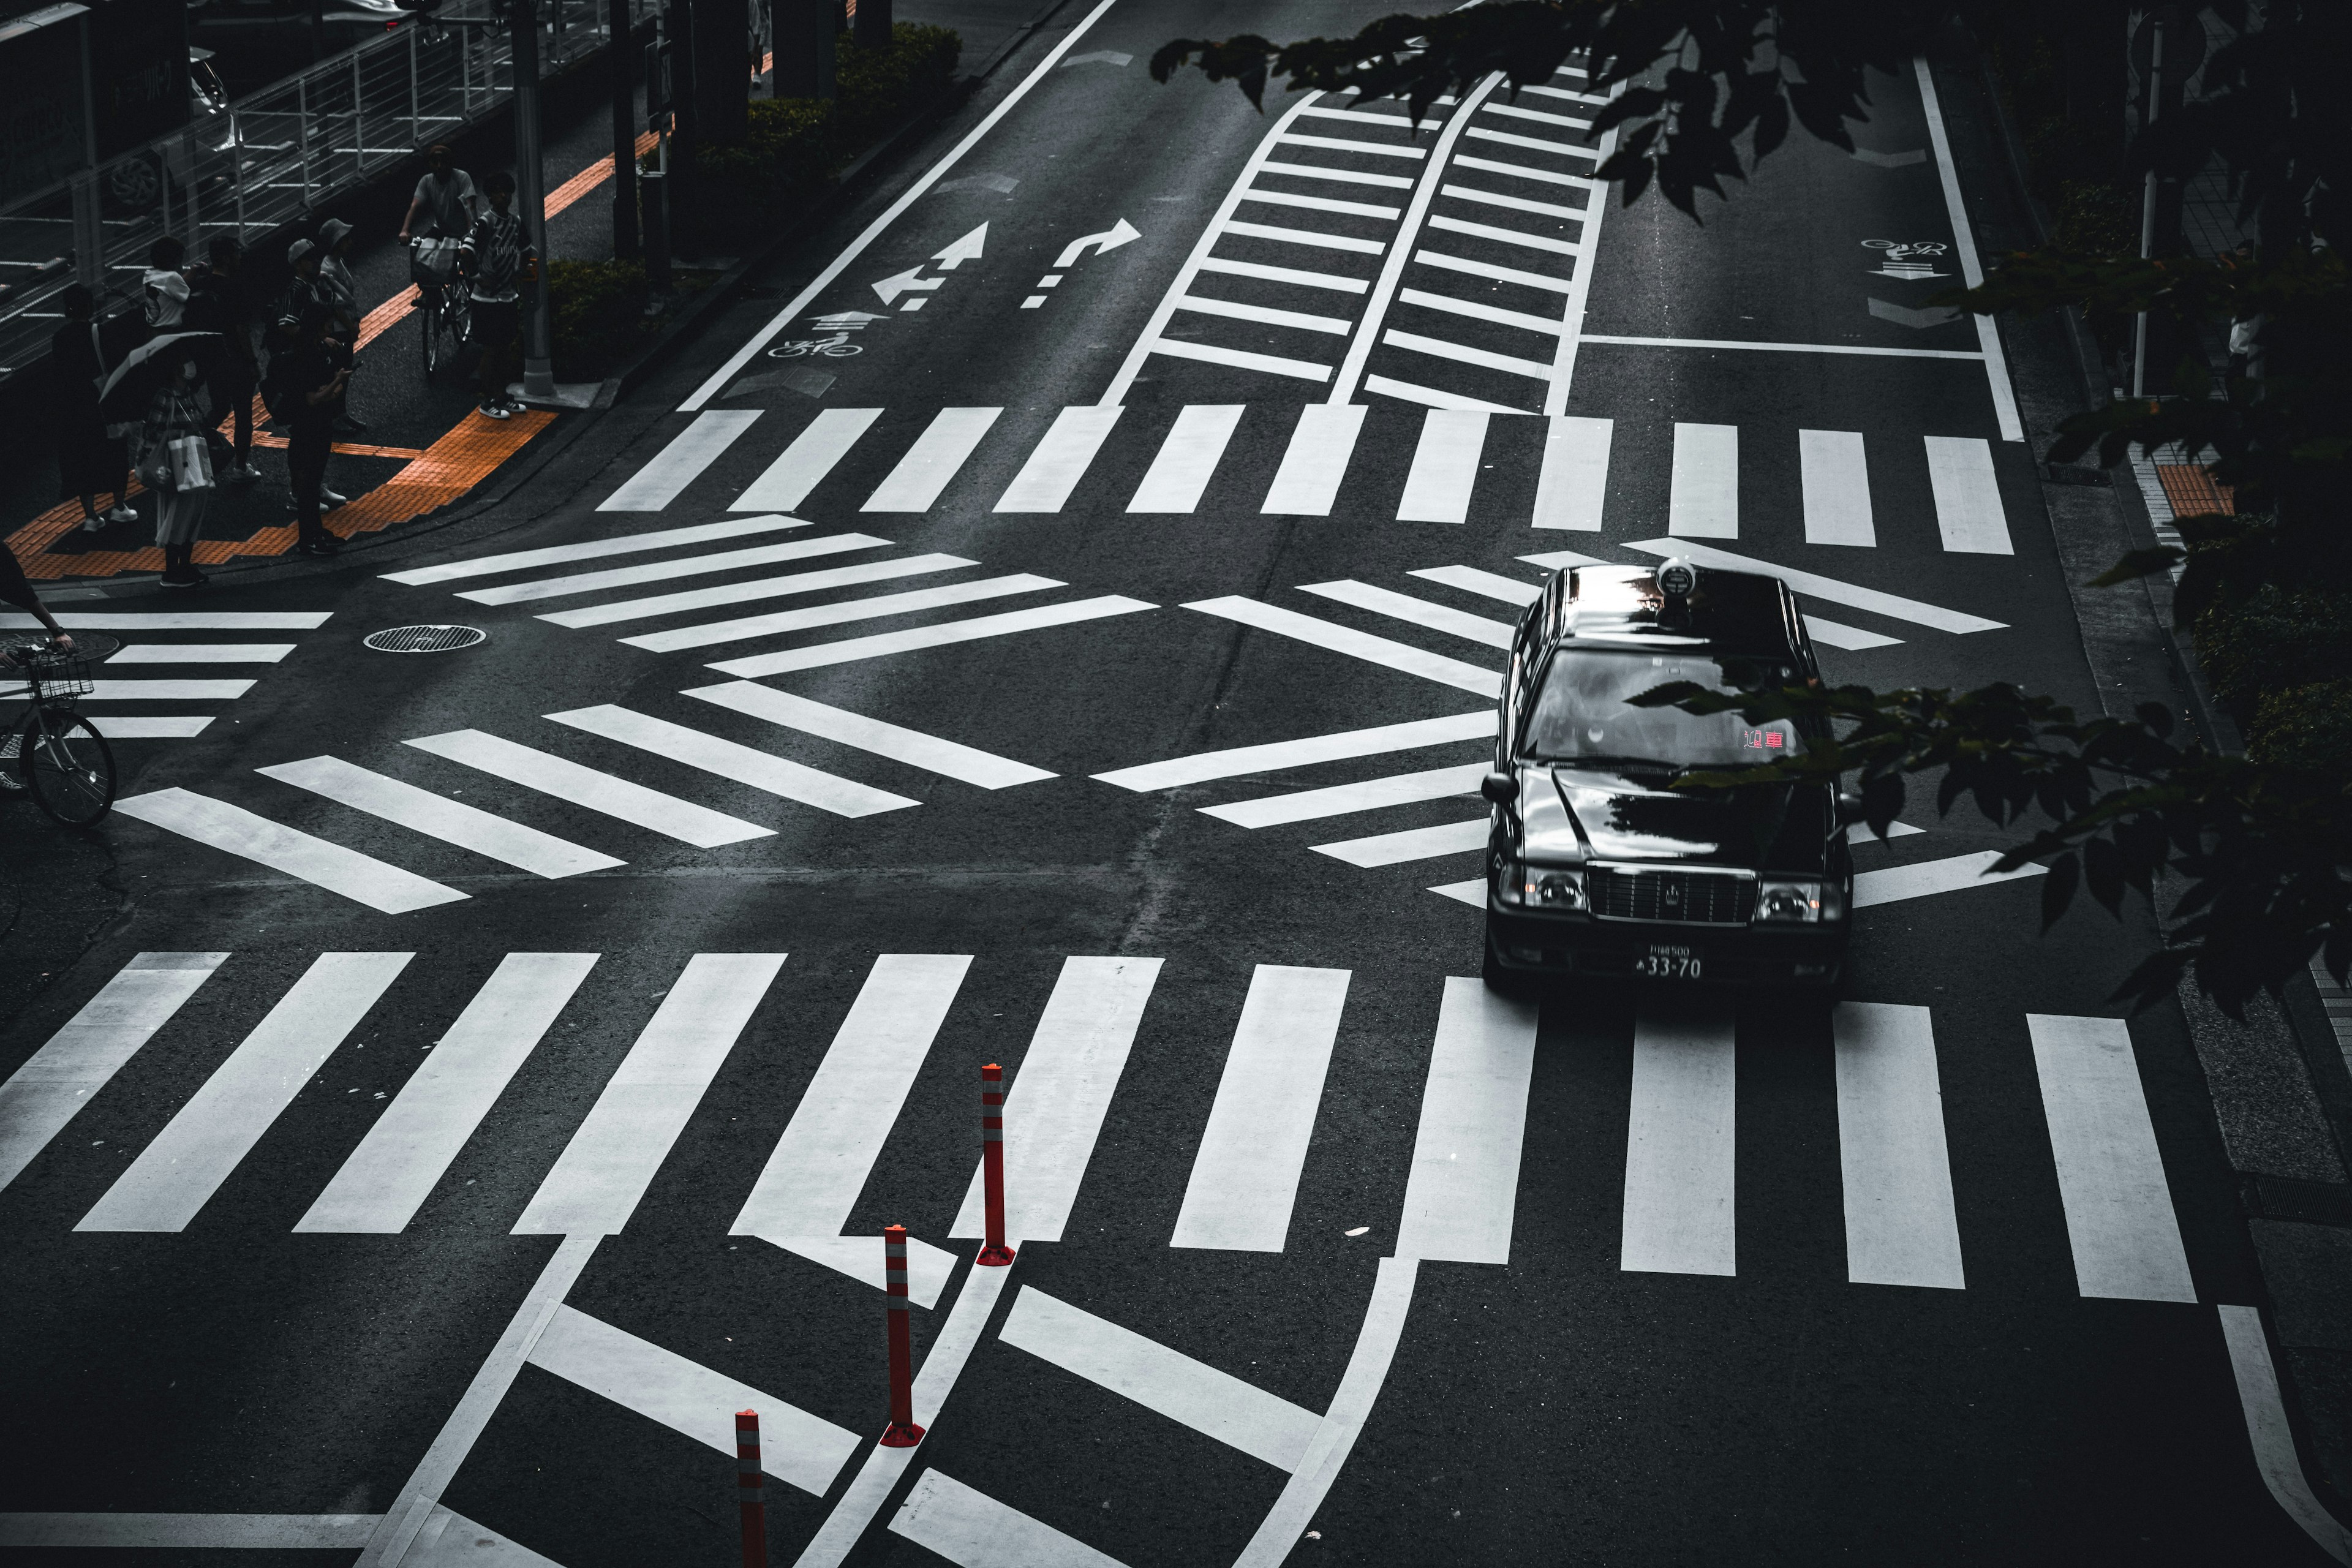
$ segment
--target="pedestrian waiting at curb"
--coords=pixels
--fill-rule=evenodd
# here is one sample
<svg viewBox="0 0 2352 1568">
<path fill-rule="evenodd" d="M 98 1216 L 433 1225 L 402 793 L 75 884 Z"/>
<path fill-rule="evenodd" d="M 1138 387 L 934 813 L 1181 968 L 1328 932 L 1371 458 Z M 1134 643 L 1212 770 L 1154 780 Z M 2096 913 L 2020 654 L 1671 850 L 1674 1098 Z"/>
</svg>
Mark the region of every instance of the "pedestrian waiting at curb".
<svg viewBox="0 0 2352 1568">
<path fill-rule="evenodd" d="M 200 369 L 192 354 L 184 357 L 168 356 L 156 371 L 156 383 L 141 436 L 140 478 L 155 498 L 156 543 L 163 549 L 165 565 L 160 580 L 166 586 L 193 588 L 208 581 L 193 564 L 193 550 L 215 490 L 206 438 L 208 424 L 198 400 Z"/>
<path fill-rule="evenodd" d="M 108 430 L 100 412 L 98 388 L 121 354 L 106 340 L 105 329 L 93 319 L 95 301 L 89 289 L 75 283 L 62 289 L 58 298 L 67 322 L 51 335 L 51 360 L 61 378 L 58 405 L 60 499 L 79 499 L 84 515 L 82 531 L 96 533 L 108 524 L 138 521 L 138 513 L 128 506 L 129 461 L 121 434 Z M 100 514 L 96 499 L 102 494 L 113 499 L 109 510 Z"/>
<path fill-rule="evenodd" d="M 491 208 L 477 219 L 460 252 L 469 287 L 473 336 L 482 353 L 476 375 L 480 388 L 479 414 L 493 419 L 505 420 L 520 409 L 506 390 L 520 370 L 520 288 L 527 265 L 536 267 L 536 254 L 524 245 L 520 219 L 509 210 L 516 185 L 511 176 L 495 170 L 481 182 Z"/>
<path fill-rule="evenodd" d="M 232 463 L 220 477 L 225 482 L 248 484 L 261 477 L 251 463 L 252 401 L 258 385 L 258 366 L 249 323 L 242 269 L 242 249 L 236 238 L 221 235 L 210 241 L 207 267 L 190 269 L 191 294 L 183 318 L 189 331 L 219 333 L 223 342 L 202 355 L 210 416 L 215 427 L 226 419 L 233 424 Z"/>
<path fill-rule="evenodd" d="M 330 218 L 320 225 L 319 237 L 320 257 L 317 279 L 331 311 L 329 337 L 356 351 L 361 317 L 357 283 L 348 260 L 352 247 L 352 225 L 340 218 Z M 363 434 L 368 426 L 339 404 L 332 424 L 334 434 L 349 437 Z"/>
<path fill-rule="evenodd" d="M 323 484 L 331 445 L 331 421 L 352 370 L 326 335 L 326 309 L 314 303 L 297 318 L 279 323 L 282 346 L 272 355 L 265 383 L 265 395 L 272 417 L 289 433 L 288 454 L 298 531 L 297 551 L 309 555 L 333 555 L 341 545 L 320 522 L 321 506 L 331 494 Z"/>
</svg>

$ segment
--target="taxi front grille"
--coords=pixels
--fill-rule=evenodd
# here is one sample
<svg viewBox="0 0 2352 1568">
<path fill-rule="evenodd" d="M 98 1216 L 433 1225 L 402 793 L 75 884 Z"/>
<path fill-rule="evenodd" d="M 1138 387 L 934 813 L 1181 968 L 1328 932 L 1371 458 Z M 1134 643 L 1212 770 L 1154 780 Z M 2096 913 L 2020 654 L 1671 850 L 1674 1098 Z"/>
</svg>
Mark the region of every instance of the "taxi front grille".
<svg viewBox="0 0 2352 1568">
<path fill-rule="evenodd" d="M 1747 924 L 1755 908 L 1756 884 L 1752 878 L 1722 872 L 1605 868 L 1595 869 L 1591 876 L 1593 910 L 1601 918 L 1690 924 Z"/>
</svg>

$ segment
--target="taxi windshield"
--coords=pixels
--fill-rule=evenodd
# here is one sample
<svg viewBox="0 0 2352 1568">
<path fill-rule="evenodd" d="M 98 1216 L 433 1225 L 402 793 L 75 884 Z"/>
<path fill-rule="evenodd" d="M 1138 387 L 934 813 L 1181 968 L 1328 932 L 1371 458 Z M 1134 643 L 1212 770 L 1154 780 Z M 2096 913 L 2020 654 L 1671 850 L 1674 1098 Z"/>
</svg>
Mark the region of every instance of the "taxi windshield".
<svg viewBox="0 0 2352 1568">
<path fill-rule="evenodd" d="M 1740 682 L 1726 670 L 1726 662 L 1750 679 L 1792 680 L 1793 672 L 1784 668 L 1722 659 L 1704 654 L 1585 649 L 1563 648 L 1553 657 L 1525 724 L 1523 750 L 1533 761 L 1560 763 L 1643 763 L 1680 769 L 1737 766 L 1773 761 L 1803 750 L 1796 727 L 1786 719 L 1753 725 L 1734 710 L 1700 717 L 1674 707 L 1632 707 L 1629 699 L 1668 682 L 1688 681 L 1719 691 L 1738 690 Z"/>
</svg>

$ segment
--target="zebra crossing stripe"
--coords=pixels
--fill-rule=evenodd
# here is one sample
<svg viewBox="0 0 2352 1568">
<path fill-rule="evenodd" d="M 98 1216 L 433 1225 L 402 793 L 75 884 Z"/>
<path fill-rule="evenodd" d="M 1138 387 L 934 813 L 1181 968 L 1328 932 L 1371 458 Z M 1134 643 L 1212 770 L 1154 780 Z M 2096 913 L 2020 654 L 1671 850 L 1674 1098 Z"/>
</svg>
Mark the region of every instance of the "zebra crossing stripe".
<svg viewBox="0 0 2352 1568">
<path fill-rule="evenodd" d="M 1484 412 L 1456 409 L 1432 409 L 1426 414 L 1397 514 L 1398 521 L 1465 524 L 1491 416 Z"/>
<path fill-rule="evenodd" d="M 1929 437 L 1924 437 L 1942 546 L 1947 552 L 2009 555 L 2013 553 L 1989 442 L 1979 438 Z"/>
<path fill-rule="evenodd" d="M 242 697 L 257 683 L 251 679 L 94 679 L 85 700 L 228 700 Z"/>
<path fill-rule="evenodd" d="M 531 1199 L 511 1234 L 574 1236 L 617 1233 L 624 1227 L 786 959 L 782 953 L 698 953 L 691 959 Z"/>
<path fill-rule="evenodd" d="M 1189 405 L 1182 407 L 1126 510 L 1129 513 L 1193 513 L 1244 413 L 1244 405 Z"/>
<path fill-rule="evenodd" d="M 1159 606 L 1120 595 L 1104 595 L 1089 599 L 826 643 L 716 663 L 709 667 L 720 672 L 749 679 L 877 658 L 1153 609 Z"/>
<path fill-rule="evenodd" d="M 728 510 L 739 511 L 793 510 L 803 503 L 885 411 L 879 408 L 835 408 L 822 411 L 753 483 L 738 495 Z"/>
<path fill-rule="evenodd" d="M 1304 405 L 1261 510 L 1263 514 L 1329 516 L 1361 429 L 1368 405 L 1312 404 Z"/>
<path fill-rule="evenodd" d="M 664 509 L 756 422 L 761 410 L 707 410 L 700 413 L 624 484 L 597 507 L 599 511 L 656 511 Z"/>
<path fill-rule="evenodd" d="M 1904 900 L 1937 895 L 1963 888 L 2000 883 L 2046 874 L 2046 868 L 2030 862 L 2006 873 L 1995 873 L 1990 868 L 2001 857 L 1999 851 L 1980 852 L 1860 873 L 1855 877 L 1853 899 L 1856 910 Z"/>
<path fill-rule="evenodd" d="M 295 1233 L 397 1234 L 404 1230 L 596 963 L 595 953 L 510 952 L 471 1000 L 296 1225 Z"/>
<path fill-rule="evenodd" d="M 124 647 L 104 661 L 110 669 L 121 666 L 160 664 L 279 663 L 296 648 L 295 643 L 271 644 L 140 644 Z"/>
<path fill-rule="evenodd" d="M 1501 602 L 1521 610 L 1539 599 L 1544 585 L 1459 564 L 1410 571 L 1409 575 Z"/>
<path fill-rule="evenodd" d="M 1475 978 L 1448 977 L 1444 987 L 1394 1255 L 1396 1259 L 1508 1264 L 1538 1023 L 1534 1003 L 1496 994 Z"/>
<path fill-rule="evenodd" d="M 409 740 L 403 743 L 704 849 L 773 834 L 773 829 L 738 819 L 576 763 L 478 731 L 468 730 Z"/>
<path fill-rule="evenodd" d="M 1187 604 L 1184 608 L 1225 618 L 1254 628 L 1298 640 L 1318 647 L 1460 689 L 1490 700 L 1499 696 L 1500 677 L 1497 672 L 1258 601 L 1236 595 Z"/>
<path fill-rule="evenodd" d="M 542 877 L 561 878 L 621 866 L 625 861 L 329 755 L 259 768 L 257 773 L 355 809 Z"/>
<path fill-rule="evenodd" d="M 415 956 L 408 952 L 327 952 L 320 955 L 76 1225 L 77 1232 L 177 1232 L 185 1228 Z"/>
<path fill-rule="evenodd" d="M 1249 799 L 1201 808 L 1202 813 L 1251 830 L 1429 800 L 1475 795 L 1490 763 L 1477 762 Z"/>
<path fill-rule="evenodd" d="M 1803 615 L 1803 621 L 1813 640 L 1832 647 L 1849 650 L 1863 650 L 1889 646 L 1899 646 L 1902 639 L 1827 620 L 1811 615 Z"/>
<path fill-rule="evenodd" d="M 501 605 L 777 563 L 867 547 L 865 535 L 845 535 L 792 541 L 663 561 L 458 592 L 457 597 L 487 605 Z"/>
<path fill-rule="evenodd" d="M 1538 528 L 1599 531 L 1601 528 L 1613 424 L 1612 420 L 1558 415 L 1549 419 L 1531 523 Z"/>
<path fill-rule="evenodd" d="M 1364 386 L 1365 391 L 1435 409 L 1461 410 L 1509 415 L 1524 414 L 1525 410 L 1408 383 L 1374 374 L 1366 377 Z"/>
<path fill-rule="evenodd" d="M 467 899 L 464 893 L 344 847 L 286 826 L 229 803 L 176 787 L 116 800 L 116 812 L 318 886 L 385 913 L 404 913 Z"/>
<path fill-rule="evenodd" d="M 562 611 L 540 613 L 537 618 L 574 629 L 768 598 L 820 591 L 974 564 L 967 558 L 936 553 L 818 569 L 623 600 Z M 852 533 L 805 542 L 814 547 L 784 559 L 800 559 L 888 545 L 891 542 L 868 535 Z"/>
<path fill-rule="evenodd" d="M 675 722 L 612 705 L 599 706 L 544 715 L 548 720 L 777 795 L 846 817 L 856 818 L 919 805 L 919 802 Z"/>
<path fill-rule="evenodd" d="M 1065 407 L 992 509 L 999 513 L 1034 512 L 1054 513 L 1061 511 L 1125 409 L 1121 406 L 1084 405 Z"/>
<path fill-rule="evenodd" d="M 1379 586 L 1352 580 L 1342 580 L 1329 583 L 1301 585 L 1300 591 L 1506 651 L 1512 647 L 1514 627 L 1508 623 L 1470 614 Z"/>
<path fill-rule="evenodd" d="M 602 540 L 467 558 L 444 564 L 384 574 L 383 580 L 414 586 L 499 573 L 732 539 L 784 529 L 806 527 L 808 522 L 779 515 L 687 526 L 618 536 Z"/>
<path fill-rule="evenodd" d="M 1461 714 L 1195 753 L 1095 775 L 1097 781 L 1139 792 L 1171 789 L 1232 777 L 1276 773 L 1323 763 L 1475 740 L 1493 742 L 1496 719 L 1491 709 Z"/>
<path fill-rule="evenodd" d="M 919 1477 L 887 1529 L 961 1568 L 1125 1568 L 1118 1561 L 931 1468 Z M 825 1562 L 838 1562 L 828 1553 Z"/>
<path fill-rule="evenodd" d="M 1066 586 L 1062 581 L 1028 574 L 1018 574 L 825 604 L 810 607 L 696 624 L 621 638 L 622 643 L 659 653 L 947 607 Z"/>
<path fill-rule="evenodd" d="M 1661 556 L 1683 555 L 1701 567 L 1715 566 L 1779 576 L 1799 594 L 1958 635 L 2005 628 L 2005 624 L 1813 574 L 1738 554 L 1681 537 L 1630 542 L 1623 547 L 1639 552 Z"/>
<path fill-rule="evenodd" d="M 0 1189 L 5 1189 L 47 1145 L 172 1017 L 229 956 L 227 952 L 140 952 L 0 1086 Z"/>
<path fill-rule="evenodd" d="M 942 407 L 860 510 L 864 511 L 928 511 L 1001 415 L 1002 407 Z"/>
<path fill-rule="evenodd" d="M 1730 1277 L 1736 1273 L 1735 1179 L 1736 1064 L 1733 1019 L 1727 1000 L 1699 995 L 1644 997 L 1637 1009 L 1622 1226 L 1621 1268 L 1626 1270 Z"/>
<path fill-rule="evenodd" d="M 58 623 L 70 630 L 153 631 L 218 630 L 247 632 L 269 630 L 313 630 L 323 625 L 333 612 L 240 612 L 207 611 L 123 613 L 85 612 L 61 608 L 54 613 Z M 0 611 L 0 630 L 34 630 L 42 624 L 26 613 Z"/>
<path fill-rule="evenodd" d="M 2084 1297 L 2196 1303 L 2198 1296 L 2179 1229 L 2126 1022 L 2115 1018 L 2029 1015 L 2027 1021 L 2080 1295 Z"/>
<path fill-rule="evenodd" d="M 1738 538 L 1738 429 L 1737 426 L 1675 423 L 1669 498 L 1669 534 L 1676 538 Z"/>
<path fill-rule="evenodd" d="M 1810 544 L 1874 547 L 1876 542 L 1867 475 L 1864 438 L 1860 432 L 1801 430 L 1798 432 L 1805 536 Z"/>
<path fill-rule="evenodd" d="M 1365 868 L 1486 849 L 1489 838 L 1491 824 L 1484 817 L 1313 846 L 1312 850 Z"/>
<path fill-rule="evenodd" d="M 1964 1289 L 1965 1277 L 1953 1195 L 1930 1010 L 1926 1006 L 1842 1002 L 1832 1016 L 1839 1136 L 1849 1281 L 1857 1283 Z"/>
<path fill-rule="evenodd" d="M 747 680 L 690 689 L 681 693 L 772 722 L 992 790 L 1055 778 L 1053 773 L 937 737 L 876 720 Z"/>
<path fill-rule="evenodd" d="M 110 741 L 121 739 L 167 739 L 190 738 L 201 734 L 215 720 L 210 716 L 141 716 L 93 714 L 86 716 L 100 734 Z"/>
</svg>

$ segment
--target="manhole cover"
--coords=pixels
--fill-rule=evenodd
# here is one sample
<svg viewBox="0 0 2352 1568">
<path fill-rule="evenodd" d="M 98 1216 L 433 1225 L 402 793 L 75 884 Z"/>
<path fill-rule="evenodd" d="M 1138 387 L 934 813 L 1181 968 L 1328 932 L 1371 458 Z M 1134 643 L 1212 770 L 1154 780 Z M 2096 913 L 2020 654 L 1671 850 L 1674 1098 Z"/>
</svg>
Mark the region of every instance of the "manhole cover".
<svg viewBox="0 0 2352 1568">
<path fill-rule="evenodd" d="M 373 650 L 398 653 L 425 653 L 451 651 L 473 647 L 486 640 L 487 633 L 478 628 L 452 625 L 425 625 L 390 628 L 373 633 L 364 639 L 365 646 Z"/>
</svg>

